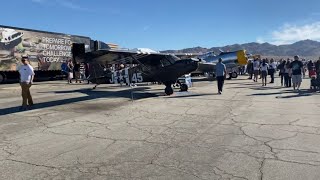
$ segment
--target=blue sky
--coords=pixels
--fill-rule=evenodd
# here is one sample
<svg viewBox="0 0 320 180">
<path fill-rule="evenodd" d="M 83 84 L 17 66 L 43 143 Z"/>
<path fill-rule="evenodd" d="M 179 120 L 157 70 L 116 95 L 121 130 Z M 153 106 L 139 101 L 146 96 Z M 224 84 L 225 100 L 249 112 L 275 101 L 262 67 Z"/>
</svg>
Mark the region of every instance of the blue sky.
<svg viewBox="0 0 320 180">
<path fill-rule="evenodd" d="M 3 0 L 1 6 L 0 24 L 5 25 L 87 36 L 95 39 L 118 44 L 122 47 L 131 48 L 142 47 L 151 48 L 156 50 L 177 49 L 199 46 L 210 47 L 249 42 L 268 42 L 274 44 L 286 44 L 305 39 L 320 40 L 320 0 L 264 0 L 226 0 L 222 1 L 206 0 L 103 0 L 17 0 L 13 1 Z"/>
</svg>

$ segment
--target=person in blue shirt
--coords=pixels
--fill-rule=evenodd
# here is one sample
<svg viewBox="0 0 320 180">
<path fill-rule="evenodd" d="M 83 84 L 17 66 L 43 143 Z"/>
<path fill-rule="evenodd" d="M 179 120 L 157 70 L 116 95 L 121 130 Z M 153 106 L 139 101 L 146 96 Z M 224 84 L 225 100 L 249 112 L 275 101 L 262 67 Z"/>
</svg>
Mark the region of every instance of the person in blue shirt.
<svg viewBox="0 0 320 180">
<path fill-rule="evenodd" d="M 216 76 L 218 88 L 218 93 L 221 94 L 223 90 L 224 80 L 226 77 L 227 71 L 226 73 L 226 68 L 225 64 L 222 63 L 222 58 L 219 58 L 219 62 L 216 65 Z"/>
</svg>

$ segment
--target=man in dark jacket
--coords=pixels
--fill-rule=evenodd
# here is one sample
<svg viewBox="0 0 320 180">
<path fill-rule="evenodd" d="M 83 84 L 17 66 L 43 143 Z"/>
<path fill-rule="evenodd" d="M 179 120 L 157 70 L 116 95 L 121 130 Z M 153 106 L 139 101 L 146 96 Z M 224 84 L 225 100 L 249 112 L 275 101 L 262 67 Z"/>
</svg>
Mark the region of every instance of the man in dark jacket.
<svg viewBox="0 0 320 180">
<path fill-rule="evenodd" d="M 253 73 L 253 65 L 251 60 L 249 61 L 248 62 L 247 67 L 247 71 L 249 75 L 249 78 L 247 79 L 252 79 Z"/>
</svg>

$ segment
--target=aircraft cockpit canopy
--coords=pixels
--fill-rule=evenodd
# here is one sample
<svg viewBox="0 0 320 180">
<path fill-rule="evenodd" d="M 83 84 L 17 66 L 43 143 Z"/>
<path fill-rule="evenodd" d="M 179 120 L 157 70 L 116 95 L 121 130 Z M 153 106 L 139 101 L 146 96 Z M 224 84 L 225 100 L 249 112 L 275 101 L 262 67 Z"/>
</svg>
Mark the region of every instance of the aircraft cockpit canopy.
<svg viewBox="0 0 320 180">
<path fill-rule="evenodd" d="M 164 58 L 160 60 L 160 65 L 163 67 L 167 66 L 172 65 L 172 64 L 168 58 Z"/>
<path fill-rule="evenodd" d="M 174 64 L 176 60 L 177 61 L 180 60 L 177 56 L 171 55 L 165 57 L 171 62 L 169 63 Z"/>
</svg>

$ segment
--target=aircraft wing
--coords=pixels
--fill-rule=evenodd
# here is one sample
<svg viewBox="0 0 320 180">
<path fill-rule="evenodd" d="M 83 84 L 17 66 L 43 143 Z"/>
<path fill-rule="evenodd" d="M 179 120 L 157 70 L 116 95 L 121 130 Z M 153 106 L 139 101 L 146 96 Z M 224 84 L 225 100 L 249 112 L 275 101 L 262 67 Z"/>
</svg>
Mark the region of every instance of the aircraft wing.
<svg viewBox="0 0 320 180">
<path fill-rule="evenodd" d="M 215 72 L 216 63 L 199 63 L 198 69 L 195 71 L 199 72 L 203 72 L 201 73 L 206 72 Z"/>
<path fill-rule="evenodd" d="M 171 54 L 180 58 L 195 58 L 203 54 L 201 53 L 173 53 Z"/>
<path fill-rule="evenodd" d="M 85 60 L 89 62 L 97 62 L 103 64 L 121 64 L 119 63 L 127 64 L 134 63 L 132 64 L 137 64 L 141 63 L 146 64 L 158 64 L 161 59 L 165 58 L 165 56 L 171 56 L 172 58 L 172 55 L 162 53 L 152 52 L 145 52 L 129 50 L 123 50 L 119 49 L 121 50 L 100 50 L 86 53 L 85 56 Z M 175 57 L 177 61 L 179 58 Z"/>
</svg>

